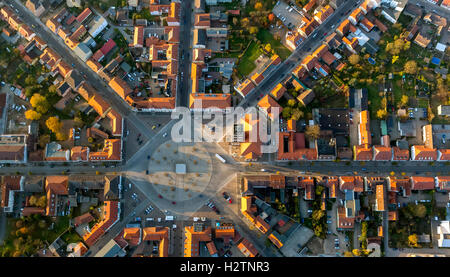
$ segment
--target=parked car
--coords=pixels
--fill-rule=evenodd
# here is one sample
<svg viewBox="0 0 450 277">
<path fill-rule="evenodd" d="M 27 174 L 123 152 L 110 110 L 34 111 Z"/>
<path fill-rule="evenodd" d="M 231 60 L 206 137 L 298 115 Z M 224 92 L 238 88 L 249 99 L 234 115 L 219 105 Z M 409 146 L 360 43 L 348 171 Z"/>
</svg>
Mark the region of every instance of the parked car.
<svg viewBox="0 0 450 277">
<path fill-rule="evenodd" d="M 230 196 L 225 192 L 223 192 L 223 196 L 226 201 L 230 203 L 232 203 L 232 200 Z"/>
</svg>

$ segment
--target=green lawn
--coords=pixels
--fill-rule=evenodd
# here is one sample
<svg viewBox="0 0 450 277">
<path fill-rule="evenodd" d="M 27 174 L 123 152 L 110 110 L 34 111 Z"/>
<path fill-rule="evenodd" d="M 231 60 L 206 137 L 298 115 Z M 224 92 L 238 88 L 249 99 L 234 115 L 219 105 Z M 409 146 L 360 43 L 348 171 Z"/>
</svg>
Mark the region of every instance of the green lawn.
<svg viewBox="0 0 450 277">
<path fill-rule="evenodd" d="M 254 62 L 262 53 L 262 51 L 260 50 L 258 45 L 254 42 L 252 42 L 240 60 L 237 69 L 239 73 L 243 76 L 246 76 L 252 72 L 256 67 L 255 63 Z"/>
<path fill-rule="evenodd" d="M 69 244 L 70 243 L 75 243 L 81 241 L 82 239 L 73 229 L 71 232 L 67 232 L 60 238 L 64 239 L 62 240 Z"/>
<path fill-rule="evenodd" d="M 271 46 L 280 57 L 283 60 L 290 56 L 291 52 L 290 50 L 283 45 L 282 45 L 280 41 L 274 39 L 273 35 L 267 30 L 263 29 L 258 32 L 257 37 L 261 42 L 264 46 L 265 45 L 269 42 Z"/>
<path fill-rule="evenodd" d="M 421 108 L 428 108 L 428 103 L 429 103 L 428 99 L 420 98 L 416 99 L 418 100 L 418 107 Z"/>
<path fill-rule="evenodd" d="M 59 216 L 61 217 L 57 217 L 56 221 L 52 230 L 42 230 L 42 232 L 41 237 L 46 238 L 49 243 L 51 243 L 66 230 L 69 226 L 69 217 L 67 216 Z"/>
<path fill-rule="evenodd" d="M 379 96 L 379 91 L 378 93 L 377 85 L 371 85 L 373 86 L 368 86 L 368 93 L 369 109 L 371 118 L 376 118 L 376 114 L 377 112 L 381 107 L 381 101 L 382 97 Z"/>
</svg>

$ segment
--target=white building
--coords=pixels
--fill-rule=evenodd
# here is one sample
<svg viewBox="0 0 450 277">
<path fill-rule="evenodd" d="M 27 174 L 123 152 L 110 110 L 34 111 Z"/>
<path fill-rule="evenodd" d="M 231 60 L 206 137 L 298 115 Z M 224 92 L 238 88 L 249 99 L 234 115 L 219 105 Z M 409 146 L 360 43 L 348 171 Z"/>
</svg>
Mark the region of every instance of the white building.
<svg viewBox="0 0 450 277">
<path fill-rule="evenodd" d="M 105 18 L 101 16 L 97 15 L 92 21 L 93 23 L 89 30 L 88 31 L 90 35 L 94 38 L 108 26 L 108 24 Z"/>
<path fill-rule="evenodd" d="M 441 223 L 437 228 L 437 233 L 439 236 L 438 243 L 438 247 L 450 247 L 450 221 L 441 221 Z"/>
</svg>

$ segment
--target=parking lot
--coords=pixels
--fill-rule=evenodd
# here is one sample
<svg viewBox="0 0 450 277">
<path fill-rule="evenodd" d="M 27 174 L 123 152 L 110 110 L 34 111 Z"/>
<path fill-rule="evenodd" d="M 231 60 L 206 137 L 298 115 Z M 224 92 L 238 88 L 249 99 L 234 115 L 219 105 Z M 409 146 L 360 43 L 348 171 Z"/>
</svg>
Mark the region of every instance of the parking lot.
<svg viewBox="0 0 450 277">
<path fill-rule="evenodd" d="M 148 138 L 144 135 L 140 133 L 133 123 L 127 120 L 125 121 L 124 136 L 124 150 L 123 157 L 126 161 L 127 160 L 133 156 L 141 147 L 144 144 L 148 141 Z"/>
<path fill-rule="evenodd" d="M 303 12 L 299 9 L 293 6 L 289 6 L 289 5 L 282 1 L 278 1 L 276 5 L 274 6 L 273 11 L 274 15 L 280 19 L 286 27 L 290 28 L 291 29 L 295 29 L 299 26 L 302 21 L 303 16 Z"/>
</svg>

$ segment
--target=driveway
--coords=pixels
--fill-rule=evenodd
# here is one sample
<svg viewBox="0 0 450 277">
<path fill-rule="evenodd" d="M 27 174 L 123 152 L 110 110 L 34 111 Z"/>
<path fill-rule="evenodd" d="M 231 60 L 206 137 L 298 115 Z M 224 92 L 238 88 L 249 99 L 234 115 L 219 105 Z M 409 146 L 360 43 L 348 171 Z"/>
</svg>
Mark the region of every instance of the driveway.
<svg viewBox="0 0 450 277">
<path fill-rule="evenodd" d="M 7 223 L 6 216 L 1 210 L 0 213 L 0 245 L 3 245 L 3 242 L 5 238 L 6 232 Z"/>
</svg>

